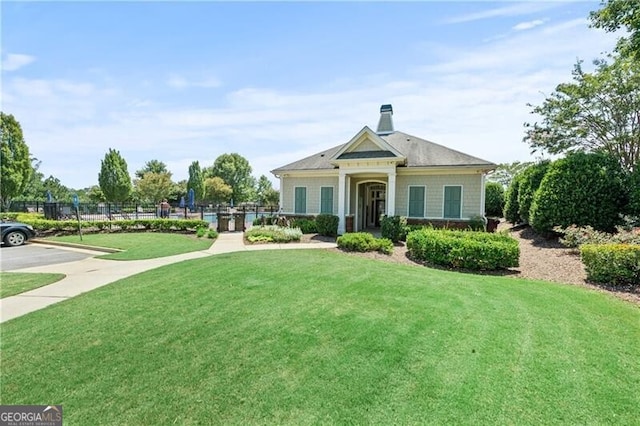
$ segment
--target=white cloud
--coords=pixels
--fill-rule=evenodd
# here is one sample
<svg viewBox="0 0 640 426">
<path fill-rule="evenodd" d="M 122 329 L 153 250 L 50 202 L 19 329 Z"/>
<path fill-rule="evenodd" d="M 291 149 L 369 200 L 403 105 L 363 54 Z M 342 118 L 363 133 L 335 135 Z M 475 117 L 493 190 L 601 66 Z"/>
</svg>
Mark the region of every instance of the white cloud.
<svg viewBox="0 0 640 426">
<path fill-rule="evenodd" d="M 174 74 L 167 79 L 166 84 L 170 87 L 177 89 L 185 89 L 190 87 L 209 88 L 217 88 L 222 85 L 221 81 L 214 77 L 210 76 L 200 78 L 196 79 L 189 79 L 183 76 Z"/>
<path fill-rule="evenodd" d="M 539 19 L 535 20 L 524 22 L 519 23 L 512 27 L 513 30 L 518 31 L 526 30 L 531 29 L 544 24 L 546 21 L 544 20 Z"/>
<path fill-rule="evenodd" d="M 509 17 L 527 15 L 548 10 L 563 5 L 559 2 L 538 2 L 531 1 L 527 2 L 521 2 L 478 12 L 470 13 L 449 18 L 446 22 L 451 24 L 466 23 L 481 20 L 503 17 Z"/>
<path fill-rule="evenodd" d="M 2 71 L 14 71 L 19 69 L 35 61 L 36 57 L 24 54 L 17 54 L 9 53 L 3 56 L 2 63 Z"/>
<path fill-rule="evenodd" d="M 189 164 L 196 159 L 203 166 L 210 166 L 219 154 L 237 152 L 248 159 L 256 177 L 264 173 L 279 185 L 269 171 L 314 153 L 346 142 L 365 125 L 375 129 L 381 104 L 393 103 L 395 128 L 496 163 L 530 160 L 529 149 L 522 141 L 523 122 L 531 119 L 526 102 L 537 103 L 559 83 L 568 80 L 576 56 L 588 60 L 615 45 L 615 37 L 586 27 L 585 19 L 532 28 L 472 49 L 453 49 L 449 46 L 434 46 L 439 58 L 435 64 L 417 66 L 407 74 L 394 78 L 384 74 L 351 76 L 350 80 L 324 82 L 315 90 L 296 91 L 273 87 L 250 86 L 221 93 L 213 106 L 203 108 L 177 102 L 165 103 L 154 97 L 154 85 L 125 89 L 117 84 L 117 79 L 102 77 L 93 81 L 80 81 L 15 78 L 5 79 L 2 91 L 3 107 L 20 121 L 32 154 L 43 161 L 40 171 L 56 176 L 66 185 L 77 188 L 95 184 L 101 161 L 109 147 L 118 149 L 127 161 L 131 175 L 151 159 L 165 161 L 176 180 L 186 179 Z M 172 75 L 175 88 L 195 87 L 207 78 L 193 79 Z"/>
</svg>

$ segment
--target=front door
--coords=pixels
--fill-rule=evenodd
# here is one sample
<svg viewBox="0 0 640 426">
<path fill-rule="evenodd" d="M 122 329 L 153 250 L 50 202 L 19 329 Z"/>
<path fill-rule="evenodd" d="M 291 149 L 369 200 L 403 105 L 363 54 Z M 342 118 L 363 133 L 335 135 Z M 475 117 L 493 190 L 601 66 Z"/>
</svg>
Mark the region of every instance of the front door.
<svg viewBox="0 0 640 426">
<path fill-rule="evenodd" d="M 380 227 L 380 218 L 385 212 L 386 189 L 385 185 L 377 184 L 373 184 L 368 187 L 367 194 L 368 195 L 366 227 Z"/>
</svg>

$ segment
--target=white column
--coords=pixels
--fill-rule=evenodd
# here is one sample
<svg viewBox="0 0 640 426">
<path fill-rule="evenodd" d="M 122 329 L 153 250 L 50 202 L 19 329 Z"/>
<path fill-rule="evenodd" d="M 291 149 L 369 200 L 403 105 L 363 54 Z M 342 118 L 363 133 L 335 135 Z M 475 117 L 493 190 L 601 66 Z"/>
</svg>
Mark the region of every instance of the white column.
<svg viewBox="0 0 640 426">
<path fill-rule="evenodd" d="M 481 192 L 480 209 L 480 213 L 479 211 L 481 217 L 485 218 L 485 222 L 486 224 L 485 211 L 485 181 L 486 173 L 482 173 L 481 178 Z"/>
<path fill-rule="evenodd" d="M 386 195 L 387 215 L 390 216 L 395 216 L 395 205 L 396 179 L 396 175 L 395 170 L 393 173 L 389 173 L 388 176 L 387 191 Z"/>
<path fill-rule="evenodd" d="M 280 182 L 279 201 L 279 210 L 282 211 L 284 202 L 284 177 L 281 175 L 279 178 Z"/>
<path fill-rule="evenodd" d="M 339 219 L 338 230 L 338 234 L 341 235 L 345 233 L 345 209 L 346 181 L 346 177 L 345 172 L 341 171 L 339 173 L 338 196 L 338 215 Z"/>
<path fill-rule="evenodd" d="M 350 193 L 351 187 L 350 180 L 351 182 L 351 178 L 348 174 L 345 179 L 345 185 L 346 189 L 345 194 L 346 194 L 345 203 L 345 214 L 350 216 L 351 212 L 351 202 L 350 204 L 351 197 Z"/>
</svg>

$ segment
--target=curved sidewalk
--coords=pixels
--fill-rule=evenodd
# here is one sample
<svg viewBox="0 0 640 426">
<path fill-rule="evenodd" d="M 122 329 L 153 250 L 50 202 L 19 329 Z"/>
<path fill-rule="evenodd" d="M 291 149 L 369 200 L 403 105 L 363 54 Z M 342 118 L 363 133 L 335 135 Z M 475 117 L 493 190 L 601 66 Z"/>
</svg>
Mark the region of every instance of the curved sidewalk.
<svg viewBox="0 0 640 426">
<path fill-rule="evenodd" d="M 248 246 L 244 244 L 242 233 L 222 233 L 209 249 L 160 258 L 130 261 L 119 261 L 91 258 L 84 259 L 79 261 L 27 268 L 11 272 L 54 273 L 61 273 L 67 276 L 55 283 L 6 298 L 0 299 L 0 323 L 29 313 L 133 275 L 163 266 L 187 260 L 200 258 L 223 253 L 246 251 L 288 249 L 302 249 L 335 248 L 337 244 L 324 242 L 279 244 L 264 244 Z"/>
</svg>

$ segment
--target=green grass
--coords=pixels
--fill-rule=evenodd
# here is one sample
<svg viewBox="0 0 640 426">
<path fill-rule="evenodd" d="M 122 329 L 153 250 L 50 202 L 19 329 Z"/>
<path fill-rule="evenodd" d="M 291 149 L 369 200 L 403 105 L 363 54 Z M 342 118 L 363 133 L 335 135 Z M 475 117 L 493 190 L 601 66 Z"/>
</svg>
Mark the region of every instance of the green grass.
<svg viewBox="0 0 640 426">
<path fill-rule="evenodd" d="M 201 238 L 197 238 L 193 235 L 189 235 L 170 233 L 107 233 L 103 234 L 92 234 L 84 235 L 81 242 L 79 236 L 64 236 L 47 238 L 47 240 L 77 243 L 93 246 L 119 249 L 125 251 L 98 256 L 100 258 L 115 260 L 133 260 L 148 259 L 168 256 L 207 249 L 212 245 L 214 240 Z"/>
<path fill-rule="evenodd" d="M 471 275 L 358 258 L 323 250 L 286 250 L 232 253 L 184 262 L 149 271 L 3 324 L 0 404 L 63 404 L 66 424 L 165 424 L 541 424 L 636 424 L 640 415 L 640 310 L 636 305 L 581 287 L 500 277 Z"/>
<path fill-rule="evenodd" d="M 27 273 L 5 272 L 0 272 L 0 299 L 18 294 L 53 283 L 60 280 L 66 276 L 64 274 L 46 273 Z"/>
</svg>

